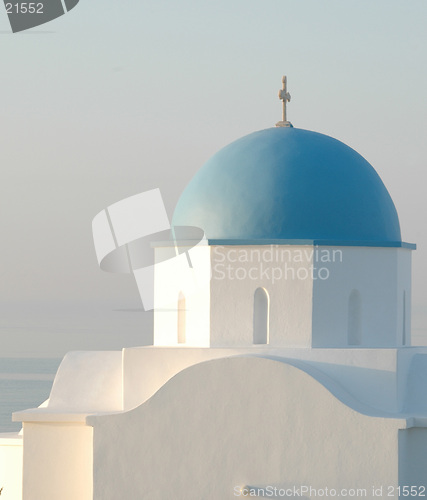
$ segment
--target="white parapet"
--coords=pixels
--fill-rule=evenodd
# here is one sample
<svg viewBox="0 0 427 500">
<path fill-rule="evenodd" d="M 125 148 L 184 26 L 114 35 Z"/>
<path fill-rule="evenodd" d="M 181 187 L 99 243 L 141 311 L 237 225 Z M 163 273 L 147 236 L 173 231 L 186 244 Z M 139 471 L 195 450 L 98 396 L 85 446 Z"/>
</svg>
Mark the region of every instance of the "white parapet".
<svg viewBox="0 0 427 500">
<path fill-rule="evenodd" d="M 94 500 L 114 498 L 162 500 L 169 498 L 180 499 L 233 499 L 241 485 L 248 484 L 258 487 L 288 487 L 307 485 L 318 490 L 327 487 L 339 490 L 351 488 L 366 488 L 365 498 L 372 498 L 372 485 L 383 484 L 396 489 L 398 485 L 399 431 L 407 428 L 407 419 L 364 415 L 346 405 L 311 375 L 282 360 L 241 356 L 207 361 L 183 370 L 166 383 L 144 404 L 128 412 L 112 415 L 89 416 L 86 422 L 94 427 Z"/>
</svg>

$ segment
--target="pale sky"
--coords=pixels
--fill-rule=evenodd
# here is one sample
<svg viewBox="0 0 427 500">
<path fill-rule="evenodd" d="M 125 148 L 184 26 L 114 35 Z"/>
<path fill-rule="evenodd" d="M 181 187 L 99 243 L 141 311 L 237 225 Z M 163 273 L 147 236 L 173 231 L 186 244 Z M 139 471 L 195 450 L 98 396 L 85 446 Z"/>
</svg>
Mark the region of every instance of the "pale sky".
<svg viewBox="0 0 427 500">
<path fill-rule="evenodd" d="M 427 94 L 427 1 L 404 2 L 393 0 L 261 0 L 178 1 L 83 0 L 70 13 L 48 24 L 20 34 L 11 34 L 5 10 L 0 8 L 1 120 L 0 230 L 2 237 L 0 275 L 0 356 L 36 350 L 44 354 L 78 348 L 117 348 L 149 339 L 150 316 L 139 311 L 138 291 L 130 276 L 107 274 L 98 269 L 92 243 L 91 220 L 101 209 L 128 196 L 157 187 L 161 189 L 170 216 L 181 191 L 205 161 L 221 147 L 250 132 L 273 126 L 282 116 L 277 94 L 283 73 L 288 75 L 288 87 L 292 97 L 287 116 L 295 126 L 328 134 L 353 147 L 376 168 L 394 200 L 400 218 L 403 240 L 419 244 L 413 260 L 413 321 L 418 333 L 427 330 L 427 245 L 426 222 Z"/>
</svg>

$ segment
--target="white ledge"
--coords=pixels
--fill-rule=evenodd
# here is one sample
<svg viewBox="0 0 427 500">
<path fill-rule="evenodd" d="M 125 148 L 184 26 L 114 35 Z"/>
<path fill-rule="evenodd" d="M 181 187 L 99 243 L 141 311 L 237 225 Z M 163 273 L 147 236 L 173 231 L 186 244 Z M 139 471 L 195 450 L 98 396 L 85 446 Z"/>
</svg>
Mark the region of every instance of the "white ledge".
<svg viewBox="0 0 427 500">
<path fill-rule="evenodd" d="M 121 412 L 110 411 L 102 412 L 97 411 L 79 412 L 63 409 L 58 409 L 56 412 L 54 408 L 34 408 L 12 413 L 12 421 L 17 422 L 47 422 L 70 423 L 79 423 L 86 424 L 86 417 L 93 415 L 108 415 Z"/>
<path fill-rule="evenodd" d="M 420 416 L 418 417 L 411 417 L 406 419 L 406 429 L 415 428 L 423 428 L 427 427 L 427 417 Z"/>
</svg>

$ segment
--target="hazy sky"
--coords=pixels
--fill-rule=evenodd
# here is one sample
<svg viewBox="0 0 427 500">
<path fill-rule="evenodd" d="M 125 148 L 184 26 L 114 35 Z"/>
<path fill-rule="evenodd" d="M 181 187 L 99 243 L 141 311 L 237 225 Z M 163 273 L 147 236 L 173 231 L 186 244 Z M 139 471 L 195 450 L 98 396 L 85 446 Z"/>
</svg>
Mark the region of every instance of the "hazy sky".
<svg viewBox="0 0 427 500">
<path fill-rule="evenodd" d="M 55 348 L 119 346 L 149 334 L 149 316 L 135 311 L 139 306 L 137 290 L 130 276 L 106 274 L 98 269 L 92 243 L 91 220 L 102 208 L 131 195 L 159 186 L 171 216 L 177 197 L 199 167 L 219 148 L 249 132 L 273 126 L 281 117 L 281 106 L 276 94 L 286 73 L 292 98 L 287 116 L 295 126 L 332 135 L 357 150 L 376 168 L 392 196 L 398 210 L 404 240 L 419 244 L 413 260 L 413 306 L 415 327 L 427 329 L 427 236 L 426 232 L 427 84 L 427 2 L 423 0 L 400 1 L 392 0 L 252 0 L 202 1 L 82 0 L 70 13 L 48 24 L 20 34 L 11 34 L 5 10 L 0 7 L 1 121 L 1 182 L 0 353 L 31 351 L 44 331 L 58 331 Z M 98 339 L 106 330 L 115 338 L 110 345 Z M 86 339 L 70 346 L 70 337 Z"/>
</svg>

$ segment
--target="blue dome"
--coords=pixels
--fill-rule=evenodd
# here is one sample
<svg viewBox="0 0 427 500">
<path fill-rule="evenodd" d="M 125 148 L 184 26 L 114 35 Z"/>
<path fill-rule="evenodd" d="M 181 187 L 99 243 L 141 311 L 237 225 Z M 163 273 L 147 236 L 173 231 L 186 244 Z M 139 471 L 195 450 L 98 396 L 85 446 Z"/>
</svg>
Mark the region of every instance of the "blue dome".
<svg viewBox="0 0 427 500">
<path fill-rule="evenodd" d="M 376 171 L 361 155 L 341 142 L 323 134 L 292 128 L 272 128 L 253 133 L 234 142 L 217 152 L 197 173 L 182 194 L 175 209 L 172 224 L 178 226 L 196 226 L 203 229 L 208 239 L 223 240 L 314 240 L 334 243 L 356 242 L 382 246 L 400 242 L 401 238 L 398 216 L 391 197 Z"/>
</svg>

